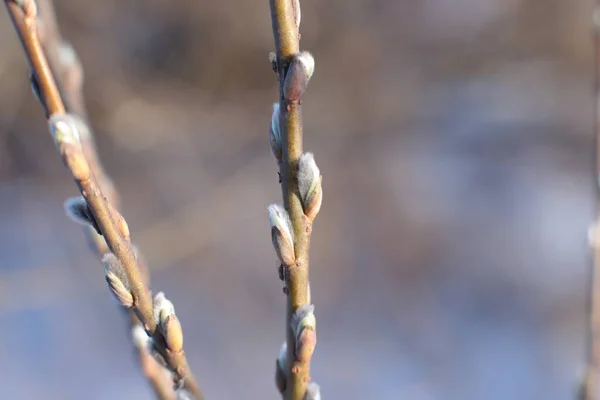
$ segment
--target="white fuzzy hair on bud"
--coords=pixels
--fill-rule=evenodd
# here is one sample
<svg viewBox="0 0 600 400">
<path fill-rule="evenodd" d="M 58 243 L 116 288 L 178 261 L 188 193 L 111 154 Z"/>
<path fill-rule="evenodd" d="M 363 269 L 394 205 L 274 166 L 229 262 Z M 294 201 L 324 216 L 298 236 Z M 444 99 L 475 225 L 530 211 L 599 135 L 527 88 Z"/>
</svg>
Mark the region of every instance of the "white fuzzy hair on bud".
<svg viewBox="0 0 600 400">
<path fill-rule="evenodd" d="M 68 198 L 64 203 L 64 209 L 67 216 L 73 221 L 82 225 L 91 226 L 100 234 L 100 230 L 94 217 L 92 214 L 86 201 L 82 196 Z"/>
<path fill-rule="evenodd" d="M 307 76 L 307 80 L 311 78 L 314 72 L 315 66 L 315 62 L 314 58 L 311 53 L 306 51 L 302 51 L 297 54 L 296 57 L 302 64 L 304 67 L 306 71 Z"/>
<path fill-rule="evenodd" d="M 280 108 L 279 103 L 273 103 L 273 110 L 269 136 L 271 151 L 278 163 L 282 161 L 282 139 L 280 129 Z"/>
<path fill-rule="evenodd" d="M 308 198 L 314 191 L 319 182 L 320 176 L 320 171 L 315 161 L 313 153 L 308 152 L 301 155 L 298 166 L 298 183 L 299 191 L 303 201 L 306 202 Z"/>
<path fill-rule="evenodd" d="M 314 382 L 309 382 L 307 388 L 305 398 L 304 400 L 321 400 L 320 390 L 320 386 Z"/>
<path fill-rule="evenodd" d="M 286 265 L 292 265 L 295 261 L 295 257 L 292 226 L 287 212 L 281 205 L 273 204 L 268 207 L 270 224 L 273 245 L 278 256 L 281 262 Z"/>
<path fill-rule="evenodd" d="M 134 324 L 131 331 L 132 337 L 132 341 L 135 347 L 140 350 L 148 349 L 150 341 L 152 340 L 147 334 L 145 330 L 141 324 Z"/>
<path fill-rule="evenodd" d="M 299 190 L 305 215 L 312 221 L 316 216 L 320 210 L 322 202 L 322 179 L 320 171 L 314 159 L 314 155 L 308 151 L 300 156 L 297 177 Z"/>
<path fill-rule="evenodd" d="M 287 342 L 283 342 L 279 352 L 277 361 L 280 369 L 285 372 L 287 367 Z"/>
<path fill-rule="evenodd" d="M 192 394 L 188 391 L 184 389 L 178 389 L 176 393 L 177 397 L 176 400 L 195 400 L 195 399 Z"/>
<path fill-rule="evenodd" d="M 80 146 L 80 136 L 78 128 L 79 127 L 78 122 L 76 117 L 70 114 L 64 113 L 66 114 L 52 114 L 48 120 L 48 125 L 56 146 L 59 148 L 61 143 L 71 143 Z"/>
<path fill-rule="evenodd" d="M 114 297 L 118 304 L 122 305 L 123 307 L 130 308 L 133 306 L 133 296 L 131 292 L 130 284 L 126 273 L 121 263 L 113 253 L 106 253 L 101 260 L 105 268 L 105 278 Z"/>
<path fill-rule="evenodd" d="M 154 296 L 153 309 L 154 316 L 156 324 L 160 326 L 164 322 L 168 316 L 175 314 L 174 304 L 166 298 L 163 292 L 159 292 Z"/>
<path fill-rule="evenodd" d="M 291 326 L 297 340 L 298 340 L 304 328 L 309 327 L 316 330 L 316 319 L 314 313 L 314 305 L 307 304 L 297 308 L 292 317 Z"/>
</svg>

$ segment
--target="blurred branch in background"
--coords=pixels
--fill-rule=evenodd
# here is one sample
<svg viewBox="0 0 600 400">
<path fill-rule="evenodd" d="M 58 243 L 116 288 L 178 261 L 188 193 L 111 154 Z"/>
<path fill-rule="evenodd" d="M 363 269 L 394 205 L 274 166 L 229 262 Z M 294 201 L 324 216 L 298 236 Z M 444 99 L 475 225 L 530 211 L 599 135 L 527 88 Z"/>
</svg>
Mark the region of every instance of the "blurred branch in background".
<svg viewBox="0 0 600 400">
<path fill-rule="evenodd" d="M 91 131 L 84 120 L 85 114 L 81 90 L 83 79 L 83 72 L 72 47 L 61 39 L 50 2 L 45 2 L 46 22 L 42 22 L 42 38 L 49 53 L 53 55 L 53 69 L 63 80 L 63 97 L 68 98 L 73 114 L 67 114 L 59 91 L 38 36 L 38 19 L 37 4 L 32 0 L 16 1 L 4 0 L 32 68 L 31 81 L 33 92 L 43 105 L 56 146 L 79 187 L 83 197 L 71 199 L 65 204 L 67 213 L 74 219 L 90 226 L 92 242 L 105 265 L 106 279 L 113 294 L 122 307 L 129 310 L 134 343 L 139 351 L 140 364 L 160 400 L 174 400 L 173 382 L 165 381 L 166 374 L 157 361 L 170 370 L 176 378 L 175 384 L 178 389 L 188 391 L 198 400 L 204 399 L 199 387 L 189 368 L 183 349 L 183 334 L 172 304 L 159 292 L 152 301 L 152 295 L 148 287 L 149 277 L 130 241 L 127 223 L 115 208 L 116 196 L 111 183 L 104 173 L 96 153 Z M 148 352 L 157 360 L 151 361 Z M 102 189 L 107 190 L 108 200 Z"/>
<path fill-rule="evenodd" d="M 594 83 L 595 119 L 594 123 L 595 129 L 596 159 L 596 182 L 594 186 L 596 195 L 596 220 L 591 229 L 590 244 L 593 252 L 592 275 L 590 290 L 589 319 L 587 367 L 581 390 L 581 400 L 599 400 L 600 364 L 600 214 L 598 208 L 600 181 L 600 2 L 596 2 L 593 14 L 594 50 Z"/>
</svg>

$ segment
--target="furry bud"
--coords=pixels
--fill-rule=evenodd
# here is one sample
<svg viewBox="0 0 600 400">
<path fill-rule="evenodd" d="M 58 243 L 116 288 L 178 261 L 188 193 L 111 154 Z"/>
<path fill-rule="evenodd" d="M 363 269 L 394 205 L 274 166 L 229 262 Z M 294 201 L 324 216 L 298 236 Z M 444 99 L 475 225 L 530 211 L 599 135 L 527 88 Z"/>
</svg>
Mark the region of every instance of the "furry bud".
<svg viewBox="0 0 600 400">
<path fill-rule="evenodd" d="M 64 114 L 55 114 L 51 115 L 48 121 L 50 131 L 56 146 L 59 150 L 62 143 L 70 143 L 81 147 L 77 118 L 70 114 Z"/>
<path fill-rule="evenodd" d="M 180 321 L 175 314 L 170 314 L 172 315 L 167 315 L 161 325 L 164 337 L 168 348 L 173 352 L 178 352 L 182 350 L 183 346 L 183 333 Z"/>
<path fill-rule="evenodd" d="M 279 392 L 283 394 L 285 392 L 287 381 L 287 344 L 288 343 L 284 342 L 281 347 L 276 364 L 275 382 Z"/>
<path fill-rule="evenodd" d="M 141 324 L 137 323 L 132 327 L 131 335 L 132 333 L 132 341 L 135 347 L 139 350 L 143 350 L 147 349 L 152 339 L 148 336 L 145 330 Z"/>
<path fill-rule="evenodd" d="M 121 263 L 113 253 L 106 253 L 102 259 L 105 269 L 105 278 L 114 297 L 117 302 L 124 307 L 131 308 L 134 302 L 128 278 Z"/>
<path fill-rule="evenodd" d="M 273 111 L 269 135 L 269 140 L 272 153 L 275 158 L 279 164 L 282 160 L 282 138 L 280 130 L 280 110 L 279 103 L 273 103 Z"/>
<path fill-rule="evenodd" d="M 193 400 L 195 399 L 192 394 L 188 391 L 184 389 L 178 389 L 176 393 L 177 397 L 176 400 Z"/>
<path fill-rule="evenodd" d="M 321 400 L 320 389 L 319 385 L 314 382 L 309 382 L 307 388 L 305 398 L 304 400 Z"/>
<path fill-rule="evenodd" d="M 90 226 L 94 228 L 98 234 L 102 234 L 101 233 L 100 229 L 85 199 L 81 196 L 77 197 L 72 197 L 67 199 L 64 204 L 64 208 L 66 213 L 69 218 L 75 222 L 79 223 L 83 225 Z"/>
<path fill-rule="evenodd" d="M 153 312 L 156 324 L 165 336 L 165 327 L 166 321 L 169 316 L 175 315 L 174 305 L 165 296 L 163 292 L 159 292 L 154 296 L 153 303 Z"/>
<path fill-rule="evenodd" d="M 268 207 L 271 229 L 272 241 L 276 252 L 281 262 L 286 265 L 292 265 L 295 261 L 294 243 L 293 240 L 292 228 L 288 213 L 284 208 L 275 204 L 273 204 Z"/>
<path fill-rule="evenodd" d="M 308 85 L 309 80 L 314 72 L 314 68 L 315 64 L 313 56 L 308 52 L 303 51 L 295 54 L 292 59 L 286 74 L 284 82 L 283 94 L 285 99 L 291 102 L 296 102 L 300 101 Z"/>
<path fill-rule="evenodd" d="M 311 153 L 303 153 L 299 160 L 298 169 L 298 186 L 305 215 L 312 221 L 316 216 L 320 210 L 322 202 L 322 177 L 314 159 L 314 155 Z"/>
<path fill-rule="evenodd" d="M 291 326 L 295 336 L 296 341 L 295 354 L 297 361 L 304 362 L 310 360 L 317 342 L 316 333 L 316 319 L 314 315 L 314 305 L 303 305 L 296 310 L 292 318 Z"/>
</svg>

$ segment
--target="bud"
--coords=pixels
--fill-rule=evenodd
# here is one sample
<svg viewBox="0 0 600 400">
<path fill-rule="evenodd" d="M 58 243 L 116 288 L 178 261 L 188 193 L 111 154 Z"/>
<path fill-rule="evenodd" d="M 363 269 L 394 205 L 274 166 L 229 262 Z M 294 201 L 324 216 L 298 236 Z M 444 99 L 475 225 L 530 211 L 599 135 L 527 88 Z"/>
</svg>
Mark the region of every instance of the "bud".
<svg viewBox="0 0 600 400">
<path fill-rule="evenodd" d="M 176 393 L 177 397 L 176 400 L 195 400 L 195 399 L 192 394 L 188 391 L 184 389 L 178 389 Z"/>
<path fill-rule="evenodd" d="M 311 291 L 310 282 L 307 282 L 307 298 L 306 300 L 309 305 L 311 302 Z"/>
<path fill-rule="evenodd" d="M 273 155 L 279 164 L 282 160 L 282 139 L 280 129 L 280 110 L 279 103 L 273 103 L 273 111 L 271 123 L 270 127 L 269 138 L 271 150 Z"/>
<path fill-rule="evenodd" d="M 292 59 L 286 74 L 284 82 L 283 94 L 285 99 L 291 102 L 298 102 L 302 97 L 308 85 L 309 80 L 314 72 L 314 68 L 315 64 L 313 56 L 308 52 L 304 51 L 295 54 Z"/>
<path fill-rule="evenodd" d="M 153 305 L 153 311 L 155 322 L 163 334 L 164 336 L 165 332 L 164 328 L 166 321 L 169 316 L 175 315 L 174 305 L 165 296 L 163 292 L 159 292 L 154 296 Z"/>
<path fill-rule="evenodd" d="M 121 236 L 126 239 L 130 239 L 130 232 L 127 223 L 120 213 L 109 204 L 108 203 L 109 210 L 114 223 Z"/>
<path fill-rule="evenodd" d="M 56 146 L 59 150 L 62 143 L 70 143 L 80 147 L 80 138 L 77 119 L 73 115 L 64 113 L 66 114 L 55 114 L 51 115 L 48 121 L 50 131 Z"/>
<path fill-rule="evenodd" d="M 132 335 L 132 341 L 135 347 L 139 350 L 145 350 L 149 348 L 149 345 L 152 339 L 148 335 L 142 325 L 138 323 L 133 325 L 131 333 Z"/>
<path fill-rule="evenodd" d="M 319 385 L 314 382 L 309 382 L 307 386 L 306 394 L 305 396 L 305 400 L 321 400 L 320 389 Z"/>
<path fill-rule="evenodd" d="M 164 335 L 167 346 L 172 352 L 178 352 L 182 350 L 183 346 L 183 333 L 180 321 L 175 314 L 167 316 L 162 324 L 163 335 Z"/>
<path fill-rule="evenodd" d="M 314 351 L 317 342 L 316 333 L 316 319 L 314 315 L 314 305 L 303 305 L 296 310 L 292 318 L 291 326 L 295 336 L 296 341 L 295 345 L 295 354 L 297 361 L 302 362 L 309 361 Z"/>
<path fill-rule="evenodd" d="M 314 159 L 314 155 L 311 153 L 303 153 L 299 160 L 298 171 L 298 186 L 305 214 L 312 222 L 320 210 L 322 202 L 322 177 Z"/>
<path fill-rule="evenodd" d="M 124 269 L 121 263 L 113 253 L 107 253 L 101 258 L 105 268 L 105 278 L 114 297 L 117 302 L 124 307 L 131 308 L 134 302 L 128 278 Z"/>
<path fill-rule="evenodd" d="M 295 261 L 295 256 L 291 223 L 287 212 L 284 208 L 275 204 L 273 204 L 268 207 L 271 229 L 272 241 L 276 252 L 281 262 L 286 265 L 292 265 Z"/>
<path fill-rule="evenodd" d="M 279 392 L 283 394 L 285 392 L 287 381 L 287 373 L 286 375 L 287 367 L 287 345 L 285 341 L 281 347 L 276 364 L 276 370 L 275 379 L 276 387 L 278 388 Z"/>
<path fill-rule="evenodd" d="M 73 221 L 87 226 L 91 226 L 95 229 L 97 233 L 101 235 L 100 229 L 93 215 L 90 210 L 86 200 L 81 196 L 77 197 L 72 197 L 67 199 L 64 203 L 64 208 L 67 215 Z"/>
</svg>

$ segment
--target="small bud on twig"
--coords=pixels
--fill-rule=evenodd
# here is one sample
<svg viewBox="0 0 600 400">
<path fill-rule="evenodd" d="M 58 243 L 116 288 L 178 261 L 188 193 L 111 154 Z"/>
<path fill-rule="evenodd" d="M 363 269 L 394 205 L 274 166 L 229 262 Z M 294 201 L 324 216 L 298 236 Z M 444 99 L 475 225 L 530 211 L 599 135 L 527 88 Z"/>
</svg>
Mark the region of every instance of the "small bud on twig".
<svg viewBox="0 0 600 400">
<path fill-rule="evenodd" d="M 273 103 L 273 109 L 272 118 L 270 127 L 269 138 L 271 150 L 273 155 L 277 161 L 278 165 L 282 160 L 282 139 L 280 129 L 280 110 L 279 103 Z"/>
<path fill-rule="evenodd" d="M 105 278 L 114 297 L 117 302 L 124 307 L 129 308 L 133 306 L 134 301 L 129 282 L 125 271 L 120 262 L 113 253 L 106 253 L 102 259 L 105 269 Z"/>
<path fill-rule="evenodd" d="M 60 149 L 60 145 L 63 143 L 70 143 L 80 147 L 80 137 L 78 128 L 78 124 L 75 117 L 70 114 L 53 114 L 48 120 L 49 128 L 57 149 Z"/>
<path fill-rule="evenodd" d="M 102 234 L 98 225 L 86 201 L 81 195 L 77 197 L 72 197 L 67 199 L 64 204 L 64 208 L 67 215 L 73 221 L 86 226 L 91 226 L 95 229 L 98 234 Z"/>
<path fill-rule="evenodd" d="M 310 382 L 307 387 L 305 398 L 305 400 L 321 400 L 320 389 L 319 385 L 314 382 Z"/>
<path fill-rule="evenodd" d="M 295 261 L 294 247 L 291 223 L 287 212 L 283 207 L 273 204 L 268 207 L 271 229 L 272 241 L 276 252 L 281 262 L 286 265 L 292 265 Z"/>
<path fill-rule="evenodd" d="M 322 202 L 322 177 L 319 169 L 315 162 L 313 153 L 306 152 L 299 158 L 298 173 L 298 186 L 301 197 L 305 215 L 312 221 L 316 216 L 320 210 Z"/>
<path fill-rule="evenodd" d="M 309 80 L 314 72 L 314 68 L 315 64 L 313 56 L 308 52 L 304 51 L 298 53 L 293 56 L 285 77 L 283 92 L 285 99 L 291 102 L 299 102 L 307 88 Z"/>
<path fill-rule="evenodd" d="M 173 352 L 178 352 L 182 350 L 183 346 L 183 333 L 180 321 L 175 314 L 167 316 L 161 326 L 162 326 L 163 334 L 168 348 Z"/>
<path fill-rule="evenodd" d="M 164 337 L 169 349 L 174 352 L 179 352 L 183 346 L 183 334 L 180 322 L 176 316 L 174 306 L 165 296 L 163 292 L 160 292 L 155 295 L 153 308 L 154 316 L 156 323 Z"/>
<path fill-rule="evenodd" d="M 295 352 L 296 358 L 299 362 L 309 361 L 314 351 L 317 342 L 316 333 L 316 319 L 314 315 L 314 305 L 308 305 L 308 304 L 300 307 L 296 310 L 292 318 L 291 326 L 295 336 L 296 340 Z"/>
<path fill-rule="evenodd" d="M 92 226 L 99 235 L 103 235 L 92 213 L 86 200 L 81 196 L 77 197 L 73 197 L 66 200 L 64 204 L 64 208 L 66 213 L 69 218 L 78 223 Z M 113 207 L 109 205 L 109 209 L 115 225 L 119 232 L 123 237 L 128 239 L 130 236 L 129 228 L 125 220 L 118 211 L 116 211 Z"/>
<path fill-rule="evenodd" d="M 276 363 L 275 383 L 280 393 L 284 393 L 286 388 L 287 380 L 287 344 L 288 343 L 284 342 L 281 347 Z"/>
</svg>

